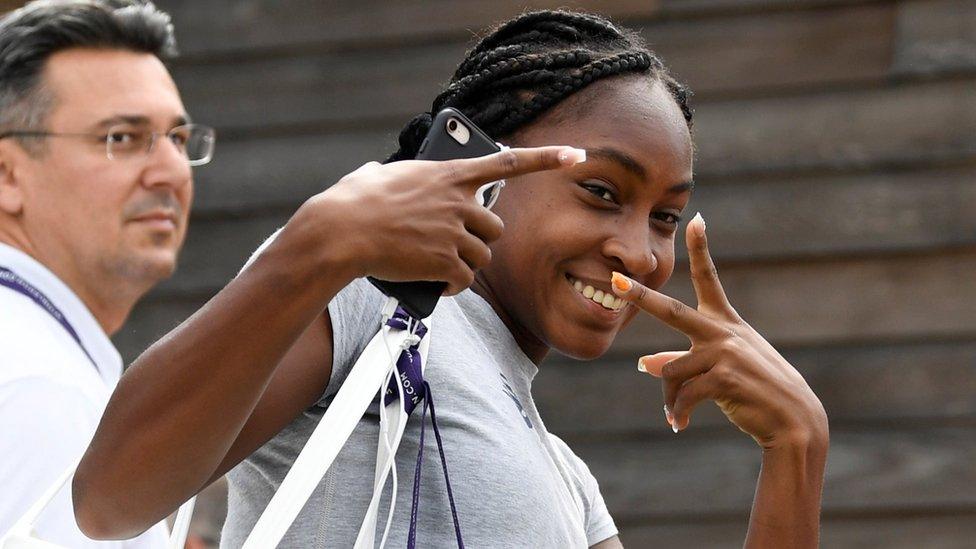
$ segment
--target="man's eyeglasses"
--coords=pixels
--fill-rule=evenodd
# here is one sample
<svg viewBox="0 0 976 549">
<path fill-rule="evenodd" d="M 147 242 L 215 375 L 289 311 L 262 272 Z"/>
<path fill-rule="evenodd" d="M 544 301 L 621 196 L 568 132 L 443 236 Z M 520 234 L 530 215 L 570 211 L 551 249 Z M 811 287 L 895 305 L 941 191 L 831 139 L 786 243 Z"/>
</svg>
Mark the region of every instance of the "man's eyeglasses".
<svg viewBox="0 0 976 549">
<path fill-rule="evenodd" d="M 185 124 L 173 128 L 167 132 L 162 133 L 134 128 L 130 125 L 118 125 L 110 127 L 105 133 L 94 134 L 80 133 L 61 133 L 40 131 L 14 130 L 0 133 L 0 139 L 11 137 L 34 137 L 38 138 L 55 137 L 74 137 L 89 138 L 105 143 L 107 157 L 111 160 L 122 160 L 151 154 L 159 137 L 165 136 L 187 160 L 190 166 L 197 166 L 206 164 L 212 159 L 216 137 L 214 128 L 197 124 Z"/>
</svg>

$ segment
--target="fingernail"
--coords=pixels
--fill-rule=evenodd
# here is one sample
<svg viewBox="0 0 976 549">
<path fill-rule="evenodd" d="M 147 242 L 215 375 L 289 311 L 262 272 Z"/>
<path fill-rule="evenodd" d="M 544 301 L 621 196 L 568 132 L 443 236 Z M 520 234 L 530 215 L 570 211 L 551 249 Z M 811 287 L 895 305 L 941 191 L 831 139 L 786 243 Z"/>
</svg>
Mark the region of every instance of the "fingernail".
<svg viewBox="0 0 976 549">
<path fill-rule="evenodd" d="M 612 273 L 612 283 L 615 289 L 621 292 L 626 292 L 631 289 L 632 285 L 631 281 L 624 276 L 614 270 Z"/>
<path fill-rule="evenodd" d="M 675 423 L 672 423 L 672 429 L 675 434 L 676 434 L 680 431 Z"/>
<path fill-rule="evenodd" d="M 640 372 L 647 373 L 646 366 L 645 368 L 644 361 L 644 357 L 638 358 L 637 369 Z"/>
<path fill-rule="evenodd" d="M 670 426 L 671 424 L 673 429 L 673 417 L 668 406 L 665 404 L 663 408 L 666 419 L 666 420 Z"/>
<path fill-rule="evenodd" d="M 699 211 L 692 220 L 693 224 L 697 220 L 699 223 L 696 228 L 696 233 L 700 236 L 704 236 L 706 229 L 706 224 L 704 218 Z"/>
<path fill-rule="evenodd" d="M 582 149 L 572 148 L 567 148 L 559 153 L 558 158 L 560 163 L 564 165 L 571 166 L 576 164 L 586 162 L 586 151 Z"/>
</svg>

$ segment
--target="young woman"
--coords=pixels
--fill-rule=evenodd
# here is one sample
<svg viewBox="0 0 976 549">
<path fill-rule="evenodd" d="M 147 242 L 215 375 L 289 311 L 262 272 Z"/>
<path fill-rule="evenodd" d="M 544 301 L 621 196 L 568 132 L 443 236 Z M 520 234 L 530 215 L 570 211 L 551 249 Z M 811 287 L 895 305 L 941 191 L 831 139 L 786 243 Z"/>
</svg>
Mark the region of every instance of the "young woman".
<svg viewBox="0 0 976 549">
<path fill-rule="evenodd" d="M 641 359 L 644 370 L 663 377 L 667 419 L 677 431 L 687 427 L 692 408 L 704 399 L 716 400 L 731 421 L 761 445 L 763 460 L 747 541 L 753 547 L 815 547 L 828 433 L 823 407 L 799 374 L 729 306 L 708 253 L 703 219 L 695 217 L 686 231 L 699 307 L 694 309 L 656 292 L 673 273 L 675 234 L 692 192 L 691 112 L 686 92 L 634 35 L 592 15 L 551 11 L 525 14 L 495 29 L 470 52 L 430 111 L 452 105 L 513 150 L 481 159 L 440 163 L 411 161 L 430 125 L 430 112 L 415 118 L 400 135 L 400 147 L 387 164 L 369 163 L 307 202 L 241 274 L 202 309 L 143 354 L 124 375 L 74 481 L 75 512 L 84 531 L 97 538 L 132 536 L 173 511 L 183 501 L 229 470 L 230 500 L 222 546 L 242 543 L 379 324 L 384 296 L 364 278 L 449 281 L 449 288 L 435 311 L 426 376 L 433 388 L 464 539 L 472 547 L 620 547 L 616 529 L 589 470 L 561 441 L 547 432 L 531 398 L 531 380 L 550 348 L 582 360 L 606 353 L 618 332 L 643 310 L 690 336 L 689 351 L 662 353 Z M 286 536 L 283 547 L 351 547 L 371 494 L 379 420 L 372 406 Z M 418 538 L 422 547 L 454 546 L 454 527 L 437 458 L 425 459 Z M 396 460 L 400 471 L 412 471 L 419 440 L 419 417 L 412 417 Z M 410 491 L 400 487 L 390 544 L 405 544 Z M 509 181 L 491 212 L 472 200 L 475 188 L 502 177 Z M 586 150 L 585 163 L 574 149 L 542 145 L 565 142 Z"/>
</svg>

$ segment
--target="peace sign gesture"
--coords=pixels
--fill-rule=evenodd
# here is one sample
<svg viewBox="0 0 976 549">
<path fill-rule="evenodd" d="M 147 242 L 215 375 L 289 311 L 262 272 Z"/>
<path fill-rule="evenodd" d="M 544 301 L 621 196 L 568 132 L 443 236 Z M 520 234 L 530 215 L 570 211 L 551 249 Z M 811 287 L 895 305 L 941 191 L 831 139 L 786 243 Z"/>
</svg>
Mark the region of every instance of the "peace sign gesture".
<svg viewBox="0 0 976 549">
<path fill-rule="evenodd" d="M 827 420 L 822 404 L 799 373 L 755 330 L 744 321 L 732 307 L 723 289 L 708 249 L 704 220 L 699 213 L 688 225 L 686 232 L 692 280 L 698 301 L 697 310 L 615 272 L 612 278 L 614 293 L 688 336 L 692 347 L 686 351 L 672 351 L 641 357 L 637 368 L 662 379 L 666 418 L 675 432 L 688 427 L 692 411 L 702 400 L 714 400 L 733 425 L 752 436 L 763 449 L 827 440 Z"/>
</svg>

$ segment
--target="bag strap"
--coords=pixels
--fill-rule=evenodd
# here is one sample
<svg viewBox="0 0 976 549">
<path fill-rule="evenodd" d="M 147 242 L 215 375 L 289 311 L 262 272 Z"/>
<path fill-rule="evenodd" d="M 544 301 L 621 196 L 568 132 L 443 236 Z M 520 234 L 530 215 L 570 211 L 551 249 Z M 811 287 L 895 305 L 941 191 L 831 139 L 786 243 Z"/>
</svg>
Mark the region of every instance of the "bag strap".
<svg viewBox="0 0 976 549">
<path fill-rule="evenodd" d="M 243 549 L 265 549 L 277 546 L 333 462 L 388 377 L 392 365 L 387 347 L 400 348 L 414 337 L 409 331 L 394 329 L 384 323 L 361 354 L 284 479 L 242 546 Z M 396 298 L 388 298 L 383 308 L 384 317 L 392 316 L 398 304 Z M 426 354 L 427 348 L 421 341 L 421 352 Z"/>
</svg>

